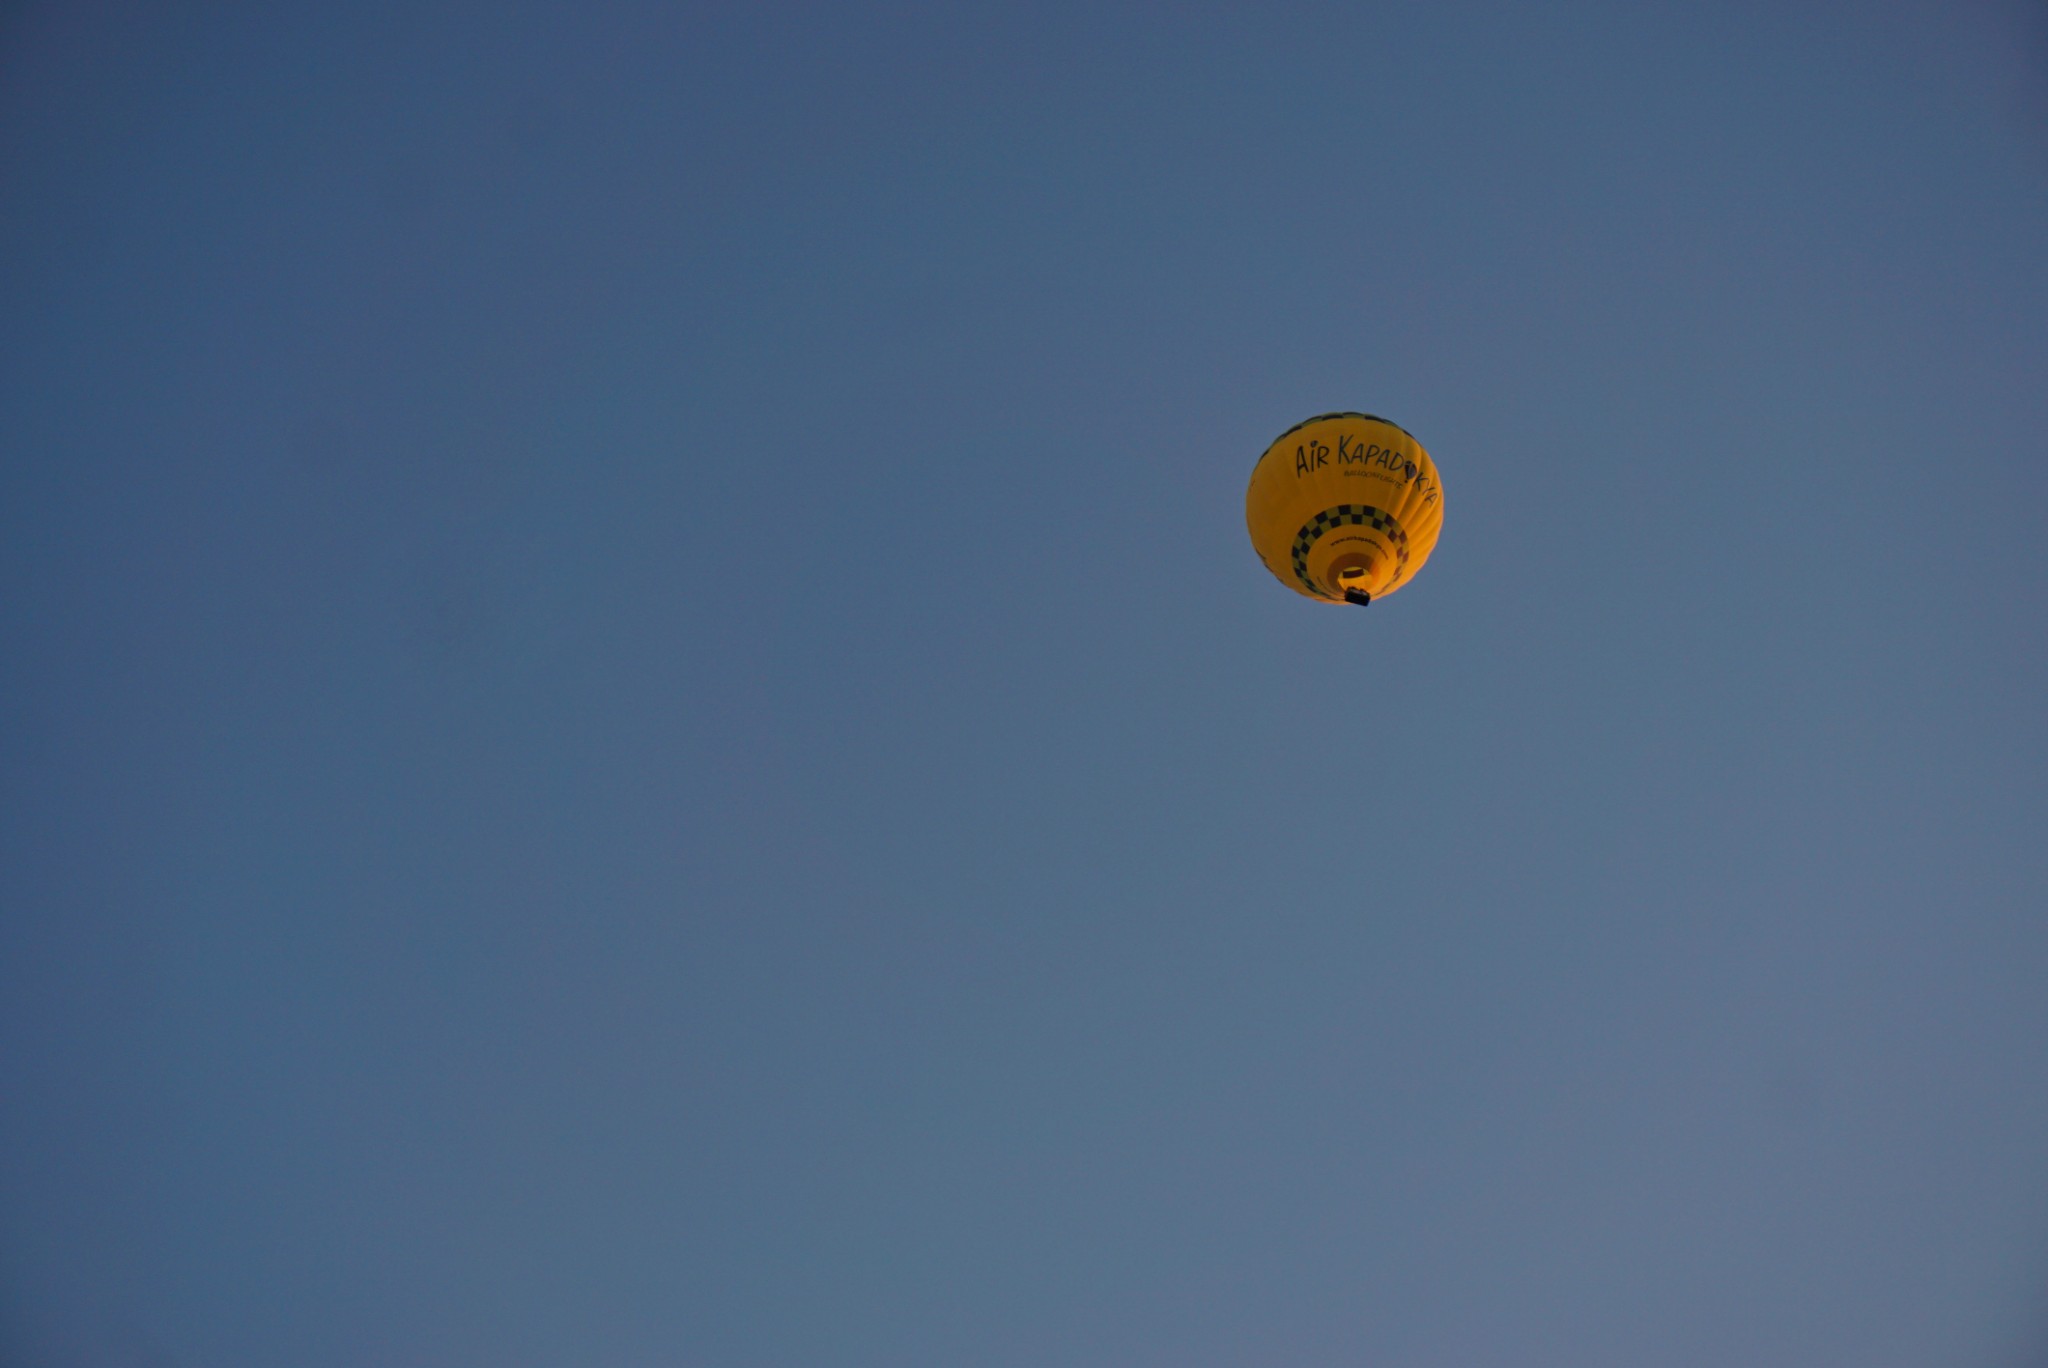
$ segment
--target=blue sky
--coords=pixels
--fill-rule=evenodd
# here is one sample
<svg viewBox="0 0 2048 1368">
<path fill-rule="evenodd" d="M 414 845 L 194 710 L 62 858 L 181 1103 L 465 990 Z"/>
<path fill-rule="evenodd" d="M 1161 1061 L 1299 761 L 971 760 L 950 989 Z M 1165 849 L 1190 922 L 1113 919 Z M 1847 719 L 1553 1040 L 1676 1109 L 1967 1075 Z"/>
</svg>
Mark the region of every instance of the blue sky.
<svg viewBox="0 0 2048 1368">
<path fill-rule="evenodd" d="M 2048 21 L 2022 4 L 757 7 L 20 5 L 0 22 L 0 1358 L 29 1365 L 1799 1365 L 2034 1365 L 2048 1349 L 2048 633 Z M 1244 537 L 1244 480 L 1271 437 L 1313 412 L 1383 412 L 1418 435 L 1443 472 L 1447 530 L 1424 574 L 1366 613 L 1311 605 L 1267 577 Z"/>
</svg>

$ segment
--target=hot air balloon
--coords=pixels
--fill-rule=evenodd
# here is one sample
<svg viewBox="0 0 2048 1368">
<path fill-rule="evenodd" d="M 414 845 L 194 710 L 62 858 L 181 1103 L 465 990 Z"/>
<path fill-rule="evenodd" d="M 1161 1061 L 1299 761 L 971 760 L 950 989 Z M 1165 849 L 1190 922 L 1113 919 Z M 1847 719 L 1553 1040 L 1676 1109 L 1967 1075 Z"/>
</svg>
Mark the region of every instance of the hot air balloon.
<svg viewBox="0 0 2048 1368">
<path fill-rule="evenodd" d="M 1295 592 L 1323 601 L 1365 605 L 1404 586 L 1424 565 L 1439 538 L 1444 499 L 1433 460 L 1408 432 L 1387 420 L 1362 413 L 1340 412 L 1316 416 L 1288 430 L 1272 443 L 1254 467 L 1246 497 L 1246 519 L 1253 546 L 1269 571 Z"/>
</svg>

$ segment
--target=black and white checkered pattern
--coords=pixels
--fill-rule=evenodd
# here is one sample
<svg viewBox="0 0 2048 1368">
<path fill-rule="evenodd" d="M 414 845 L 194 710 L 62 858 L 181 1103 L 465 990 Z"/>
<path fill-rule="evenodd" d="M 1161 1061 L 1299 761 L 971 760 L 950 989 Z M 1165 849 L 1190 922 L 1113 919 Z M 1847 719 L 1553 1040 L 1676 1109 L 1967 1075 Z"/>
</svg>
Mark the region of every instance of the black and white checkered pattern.
<svg viewBox="0 0 2048 1368">
<path fill-rule="evenodd" d="M 1313 582 L 1307 572 L 1308 557 L 1313 546 L 1323 535 L 1335 528 L 1348 525 L 1370 526 L 1386 535 L 1393 544 L 1396 552 L 1396 573 L 1387 586 L 1387 591 L 1399 583 L 1405 572 L 1409 556 L 1407 534 L 1389 513 L 1370 506 L 1343 504 L 1318 512 L 1297 534 L 1292 547 L 1293 568 L 1302 586 L 1317 597 L 1334 598 L 1325 588 Z"/>
</svg>

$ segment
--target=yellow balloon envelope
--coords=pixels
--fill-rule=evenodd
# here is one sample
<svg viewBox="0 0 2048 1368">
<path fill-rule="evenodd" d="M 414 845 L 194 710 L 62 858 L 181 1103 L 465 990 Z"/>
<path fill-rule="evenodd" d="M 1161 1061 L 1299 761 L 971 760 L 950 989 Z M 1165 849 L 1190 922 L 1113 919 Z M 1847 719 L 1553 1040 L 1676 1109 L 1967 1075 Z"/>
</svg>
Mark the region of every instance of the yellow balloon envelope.
<svg viewBox="0 0 2048 1368">
<path fill-rule="evenodd" d="M 1246 498 L 1247 524 L 1255 550 L 1273 575 L 1298 593 L 1323 601 L 1366 604 L 1403 586 L 1421 569 L 1436 545 L 1443 520 L 1443 496 L 1435 465 L 1421 445 L 1398 425 L 1370 415 L 1348 412 L 1319 415 L 1288 430 L 1269 447 L 1253 470 Z"/>
</svg>

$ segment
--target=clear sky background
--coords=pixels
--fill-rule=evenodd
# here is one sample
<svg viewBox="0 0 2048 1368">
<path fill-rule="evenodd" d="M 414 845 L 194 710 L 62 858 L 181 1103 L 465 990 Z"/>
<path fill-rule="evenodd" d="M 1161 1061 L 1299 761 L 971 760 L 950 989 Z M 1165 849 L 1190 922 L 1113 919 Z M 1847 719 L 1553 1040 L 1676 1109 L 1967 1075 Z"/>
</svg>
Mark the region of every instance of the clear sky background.
<svg viewBox="0 0 2048 1368">
<path fill-rule="evenodd" d="M 2048 15 L 2024 3 L 772 6 L 13 4 L 0 31 L 0 1362 L 34 1368 L 1215 1366 L 2038 1368 L 2048 1347 Z M 1439 460 L 1449 519 L 1427 571 L 1367 612 L 1312 605 L 1262 571 L 1241 521 L 1250 465 L 1284 427 L 1345 407 L 1392 416 Z"/>
</svg>

